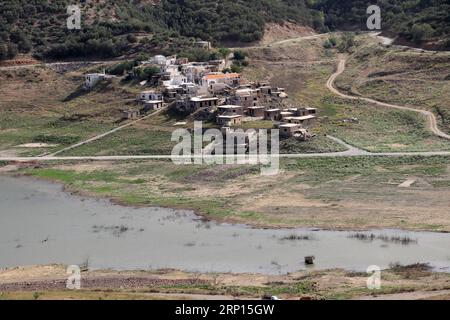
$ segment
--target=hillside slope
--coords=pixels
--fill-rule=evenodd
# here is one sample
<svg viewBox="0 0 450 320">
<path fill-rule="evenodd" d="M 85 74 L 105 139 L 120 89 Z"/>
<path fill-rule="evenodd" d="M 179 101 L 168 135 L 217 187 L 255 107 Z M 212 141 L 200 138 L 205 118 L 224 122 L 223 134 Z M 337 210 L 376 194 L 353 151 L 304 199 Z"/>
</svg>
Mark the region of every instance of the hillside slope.
<svg viewBox="0 0 450 320">
<path fill-rule="evenodd" d="M 192 46 L 192 41 L 184 38 L 198 38 L 215 42 L 230 41 L 251 42 L 262 38 L 266 22 L 275 22 L 288 20 L 298 24 L 313 25 L 313 21 L 318 19 L 307 7 L 304 0 L 250 0 L 237 2 L 232 0 L 189 0 L 185 1 L 173 0 L 136 0 L 132 1 L 120 0 L 111 1 L 99 0 L 81 2 L 82 19 L 82 30 L 67 30 L 66 25 L 68 0 L 7 0 L 0 2 L 0 59 L 11 58 L 19 52 L 25 53 L 32 52 L 43 58 L 63 58 L 77 56 L 87 56 L 114 57 L 132 51 L 139 43 L 150 44 L 155 48 L 165 47 L 170 39 L 176 42 L 173 47 L 178 48 Z"/>
<path fill-rule="evenodd" d="M 12 58 L 19 53 L 33 53 L 37 58 L 58 59 L 78 57 L 112 57 L 144 51 L 149 52 L 156 51 L 169 54 L 191 47 L 195 38 L 224 44 L 228 43 L 251 42 L 261 40 L 268 24 L 285 22 L 312 28 L 319 32 L 344 29 L 359 30 L 366 30 L 367 8 L 369 4 L 379 4 L 382 10 L 383 30 L 387 35 L 399 35 L 400 41 L 431 48 L 445 49 L 450 47 L 450 2 L 441 0 L 380 0 L 368 2 L 364 0 L 250 0 L 243 1 L 225 0 L 99 0 L 81 1 L 82 23 L 82 30 L 68 30 L 66 26 L 67 14 L 66 7 L 73 2 L 66 0 L 6 0 L 0 2 L 0 60 Z"/>
<path fill-rule="evenodd" d="M 367 29 L 366 22 L 368 16 L 366 12 L 369 5 L 377 5 L 381 8 L 382 28 L 383 32 L 391 36 L 399 36 L 398 42 L 402 43 L 436 49 L 450 49 L 450 1 L 446 0 L 376 0 L 372 1 L 362 0 L 318 0 L 314 6 L 314 9 L 322 11 L 326 13 L 325 25 L 331 30 L 342 29 L 349 29 L 353 30 L 358 29 L 363 30 Z"/>
</svg>

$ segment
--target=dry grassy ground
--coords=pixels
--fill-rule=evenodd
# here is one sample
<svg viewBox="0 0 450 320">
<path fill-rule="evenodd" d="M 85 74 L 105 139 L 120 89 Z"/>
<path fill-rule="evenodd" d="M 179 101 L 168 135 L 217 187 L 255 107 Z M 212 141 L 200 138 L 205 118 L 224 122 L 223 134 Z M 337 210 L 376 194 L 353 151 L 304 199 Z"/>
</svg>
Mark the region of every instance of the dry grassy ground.
<svg viewBox="0 0 450 320">
<path fill-rule="evenodd" d="M 247 49 L 252 64 L 243 71 L 246 77 L 253 80 L 264 80 L 285 88 L 291 97 L 285 104 L 291 106 L 305 105 L 318 108 L 320 116 L 325 117 L 314 130 L 317 133 L 327 133 L 338 137 L 351 144 L 372 152 L 431 151 L 450 150 L 450 142 L 435 136 L 428 129 L 425 118 L 413 112 L 377 106 L 365 102 L 342 99 L 332 94 L 325 86 L 327 80 L 336 68 L 338 53 L 335 49 L 323 49 L 323 39 L 319 38 L 278 46 Z M 435 104 L 445 111 L 448 100 L 446 87 L 450 82 L 444 79 L 450 72 L 450 58 L 445 54 L 421 54 L 399 50 L 387 49 L 376 43 L 372 37 L 360 36 L 354 49 L 355 53 L 351 54 L 344 74 L 337 79 L 336 85 L 343 91 L 352 89 L 354 94 L 362 94 L 385 101 L 392 101 L 402 105 L 411 103 L 402 93 L 418 97 L 421 93 L 427 100 L 427 105 Z M 361 82 L 366 85 L 378 77 L 379 72 L 398 72 L 399 61 L 403 63 L 403 72 L 414 75 L 414 81 L 422 83 L 421 87 L 408 85 L 408 88 L 400 89 L 396 100 L 390 100 L 391 94 L 390 90 L 380 87 L 376 96 L 368 92 L 354 92 Z M 417 71 L 412 73 L 411 64 Z M 399 78 L 405 76 L 400 72 Z M 348 121 L 355 118 L 358 121 Z M 384 55 L 380 56 L 380 50 Z M 418 100 L 417 105 L 422 103 Z"/>
<path fill-rule="evenodd" d="M 450 275 L 432 273 L 424 265 L 402 266 L 395 266 L 391 269 L 382 272 L 382 289 L 373 291 L 368 290 L 366 285 L 367 275 L 363 273 L 354 273 L 341 270 L 316 271 L 312 270 L 279 276 L 274 276 L 251 274 L 191 274 L 176 270 L 118 272 L 114 271 L 90 271 L 81 273 L 81 290 L 69 290 L 65 288 L 67 278 L 65 266 L 58 265 L 13 268 L 0 271 L 0 299 L 29 299 L 40 300 L 81 299 L 90 300 L 107 299 L 111 300 L 124 299 L 178 299 L 200 300 L 219 299 L 223 300 L 244 299 L 260 299 L 266 295 L 275 295 L 283 299 L 293 300 L 304 299 L 390 299 L 446 299 L 450 291 Z"/>
<path fill-rule="evenodd" d="M 96 70 L 91 68 L 61 74 L 47 67 L 34 67 L 21 69 L 4 71 L 0 75 L 0 153 L 27 155 L 37 155 L 49 151 L 54 151 L 71 144 L 91 137 L 117 126 L 121 116 L 120 110 L 132 105 L 137 94 L 137 90 L 126 86 L 119 85 L 117 80 L 102 84 L 92 91 L 88 92 L 81 89 L 84 80 L 83 72 Z M 47 142 L 53 146 L 49 148 L 30 148 L 26 149 L 17 146 L 35 142 Z"/>
<path fill-rule="evenodd" d="M 358 39 L 358 45 L 348 62 L 346 72 L 335 82 L 339 89 L 355 94 L 373 98 L 380 101 L 414 107 L 432 111 L 437 115 L 442 129 L 448 133 L 450 129 L 450 53 L 446 52 L 433 53 L 429 52 L 420 52 L 403 48 L 385 48 L 371 37 L 363 36 Z"/>
</svg>

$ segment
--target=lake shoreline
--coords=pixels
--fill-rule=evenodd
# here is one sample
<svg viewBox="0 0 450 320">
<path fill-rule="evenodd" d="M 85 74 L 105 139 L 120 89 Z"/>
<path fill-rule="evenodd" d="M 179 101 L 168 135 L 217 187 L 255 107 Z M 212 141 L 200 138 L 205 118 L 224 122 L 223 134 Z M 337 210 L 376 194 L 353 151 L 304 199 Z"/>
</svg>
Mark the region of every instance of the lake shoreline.
<svg viewBox="0 0 450 320">
<path fill-rule="evenodd" d="M 44 181 L 59 185 L 61 186 L 61 190 L 68 195 L 108 201 L 112 204 L 124 207 L 140 209 L 145 208 L 160 208 L 178 210 L 192 211 L 195 215 L 204 220 L 223 224 L 242 225 L 249 228 L 266 230 L 270 229 L 287 230 L 304 229 L 314 231 L 330 231 L 353 232 L 378 231 L 387 230 L 395 230 L 407 232 L 427 232 L 441 234 L 450 234 L 450 231 L 444 230 L 437 231 L 433 229 L 421 228 L 407 228 L 398 227 L 392 228 L 373 225 L 368 225 L 360 228 L 348 227 L 320 227 L 313 225 L 298 225 L 290 226 L 279 224 L 274 224 L 260 223 L 249 220 L 236 219 L 230 216 L 220 217 L 215 216 L 213 217 L 204 213 L 200 210 L 186 206 L 151 204 L 130 204 L 113 197 L 106 195 L 102 196 L 97 193 L 71 187 L 67 184 L 57 179 L 51 179 L 39 177 L 34 175 L 21 172 L 14 171 L 12 172 L 0 172 L 0 176 L 8 176 L 18 178 L 27 178 L 39 181 Z"/>
</svg>

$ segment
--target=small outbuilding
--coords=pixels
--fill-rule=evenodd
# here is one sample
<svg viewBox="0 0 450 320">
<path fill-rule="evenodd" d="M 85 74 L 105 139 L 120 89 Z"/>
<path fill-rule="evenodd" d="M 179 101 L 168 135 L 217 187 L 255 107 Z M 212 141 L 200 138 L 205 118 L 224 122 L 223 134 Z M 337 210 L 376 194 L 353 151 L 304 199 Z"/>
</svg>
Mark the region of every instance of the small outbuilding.
<svg viewBox="0 0 450 320">
<path fill-rule="evenodd" d="M 242 124 L 242 115 L 222 115 L 217 117 L 217 124 L 229 127 L 238 125 Z"/>
<path fill-rule="evenodd" d="M 286 138 L 293 137 L 296 131 L 298 131 L 301 127 L 299 124 L 287 123 L 283 124 L 282 123 L 279 127 L 280 133 L 281 136 Z"/>
<path fill-rule="evenodd" d="M 197 48 L 200 48 L 210 50 L 212 47 L 211 42 L 207 41 L 196 41 L 195 44 Z"/>
<path fill-rule="evenodd" d="M 249 107 L 247 112 L 249 117 L 255 117 L 259 118 L 264 117 L 264 115 L 265 107 L 261 106 L 256 106 L 252 107 Z"/>
<path fill-rule="evenodd" d="M 85 75 L 85 87 L 89 89 L 92 88 L 101 81 L 106 79 L 106 74 L 104 73 L 91 73 Z"/>
<path fill-rule="evenodd" d="M 123 110 L 122 113 L 122 119 L 127 119 L 125 120 L 134 119 L 138 119 L 140 116 L 140 111 L 136 110 Z"/>
<path fill-rule="evenodd" d="M 161 92 L 157 92 L 152 90 L 150 91 L 142 91 L 139 95 L 139 100 L 145 101 L 149 101 L 163 100 L 163 95 Z"/>
<path fill-rule="evenodd" d="M 155 110 L 158 110 L 163 108 L 163 101 L 161 100 L 146 100 L 148 101 L 144 101 L 144 103 L 143 112 L 147 113 L 147 112 Z"/>
<path fill-rule="evenodd" d="M 280 119 L 281 110 L 279 109 L 269 109 L 264 111 L 264 119 L 267 120 L 275 121 L 279 121 Z"/>
<path fill-rule="evenodd" d="M 294 117 L 290 117 L 283 119 L 287 122 L 293 124 L 297 124 L 301 125 L 302 128 L 309 128 L 314 126 L 316 122 L 316 116 L 310 115 L 306 115 L 308 116 Z"/>
<path fill-rule="evenodd" d="M 242 106 L 234 105 L 221 105 L 223 106 L 218 106 L 218 111 L 219 115 L 243 115 L 244 113 L 244 109 Z"/>
</svg>

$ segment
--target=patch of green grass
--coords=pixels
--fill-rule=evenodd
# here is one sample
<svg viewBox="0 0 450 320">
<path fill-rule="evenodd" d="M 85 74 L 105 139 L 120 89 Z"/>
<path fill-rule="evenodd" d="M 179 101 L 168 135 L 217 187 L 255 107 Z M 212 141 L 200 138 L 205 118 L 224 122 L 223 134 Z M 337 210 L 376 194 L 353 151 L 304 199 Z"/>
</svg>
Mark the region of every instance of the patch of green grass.
<svg viewBox="0 0 450 320">
<path fill-rule="evenodd" d="M 411 292 L 419 290 L 420 288 L 416 286 L 410 286 L 406 285 L 404 286 L 400 285 L 398 286 L 384 286 L 379 290 L 370 290 L 366 288 L 352 288 L 347 290 L 332 292 L 334 293 L 325 293 L 325 298 L 331 300 L 347 300 L 351 299 L 355 297 L 366 296 L 373 296 L 375 297 L 392 294 L 403 293 Z"/>
<path fill-rule="evenodd" d="M 445 173 L 450 162 L 448 158 L 443 156 L 427 157 L 414 156 L 408 157 L 364 157 L 323 158 L 308 158 L 297 160 L 288 160 L 281 163 L 287 170 L 305 172 L 310 179 L 306 180 L 310 183 L 314 181 L 318 183 L 335 179 L 342 179 L 356 175 L 371 176 L 380 176 L 384 174 L 389 174 L 399 176 L 417 175 L 437 177 Z M 384 172 L 379 169 L 383 168 Z"/>
<path fill-rule="evenodd" d="M 436 181 L 433 181 L 432 183 L 433 187 L 437 188 L 442 187 L 450 187 L 450 180 L 440 180 Z"/>
<path fill-rule="evenodd" d="M 82 173 L 78 173 L 74 171 L 70 171 L 55 169 L 38 169 L 36 170 L 26 170 L 26 172 L 33 175 L 37 177 L 51 180 L 55 180 L 70 184 L 81 181 L 91 181 L 112 182 L 121 181 L 117 178 L 118 174 L 111 171 L 97 171 Z"/>
<path fill-rule="evenodd" d="M 446 78 L 450 71 L 449 54 L 444 52 L 434 54 L 430 53 L 419 53 L 392 48 L 385 48 L 373 42 L 366 42 L 359 47 L 356 53 L 349 59 L 345 73 L 338 78 L 336 84 L 340 89 L 357 93 L 381 101 L 407 106 L 411 106 L 432 111 L 438 116 L 439 124 L 443 130 L 450 132 L 450 123 L 445 115 L 449 114 L 450 90 L 450 83 Z"/>
<path fill-rule="evenodd" d="M 347 151 L 346 147 L 343 146 L 329 139 L 323 135 L 317 135 L 317 136 L 308 141 L 300 141 L 294 138 L 287 139 L 280 141 L 280 153 L 284 154 L 309 153 L 319 153 L 336 152 Z"/>
<path fill-rule="evenodd" d="M 125 128 L 101 139 L 65 152 L 61 156 L 79 156 L 102 155 L 170 155 L 172 150 L 176 143 L 171 141 L 171 132 L 150 130 L 134 128 Z"/>
<path fill-rule="evenodd" d="M 55 144 L 69 145 L 77 142 L 81 139 L 80 138 L 79 136 L 59 136 L 53 135 L 39 134 L 41 135 L 37 135 L 32 138 L 32 142 L 42 143 Z"/>
<path fill-rule="evenodd" d="M 265 295 L 276 296 L 284 295 L 289 296 L 300 296 L 306 294 L 312 294 L 316 293 L 316 288 L 314 283 L 309 281 L 304 281 L 293 284 L 268 285 L 263 287 L 261 286 L 248 286 L 232 287 L 228 287 L 227 289 L 237 295 L 242 295 L 261 296 Z"/>
<path fill-rule="evenodd" d="M 105 132 L 111 129 L 112 125 L 96 122 L 91 120 L 68 122 L 63 125 L 54 125 L 60 119 L 56 116 L 42 116 L 23 114 L 12 112 L 2 111 L 2 117 L 0 117 L 0 150 L 12 148 L 22 144 L 37 142 L 41 142 L 51 144 L 57 144 L 57 146 L 49 148 L 25 149 L 19 151 L 22 156 L 32 156 L 41 154 L 46 151 L 50 152 L 59 150 L 81 140 L 87 139 L 100 133 Z"/>
<path fill-rule="evenodd" d="M 399 110 L 381 107 L 362 102 L 350 102 L 347 104 L 339 104 L 340 112 L 326 124 L 322 126 L 326 133 L 340 138 L 350 144 L 372 152 L 406 152 L 437 151 L 450 150 L 450 142 L 440 138 L 432 134 L 428 127 L 425 117 L 413 111 Z M 359 120 L 355 122 L 345 121 L 354 117 Z M 344 103 L 342 102 L 336 101 L 336 103 Z"/>
</svg>

